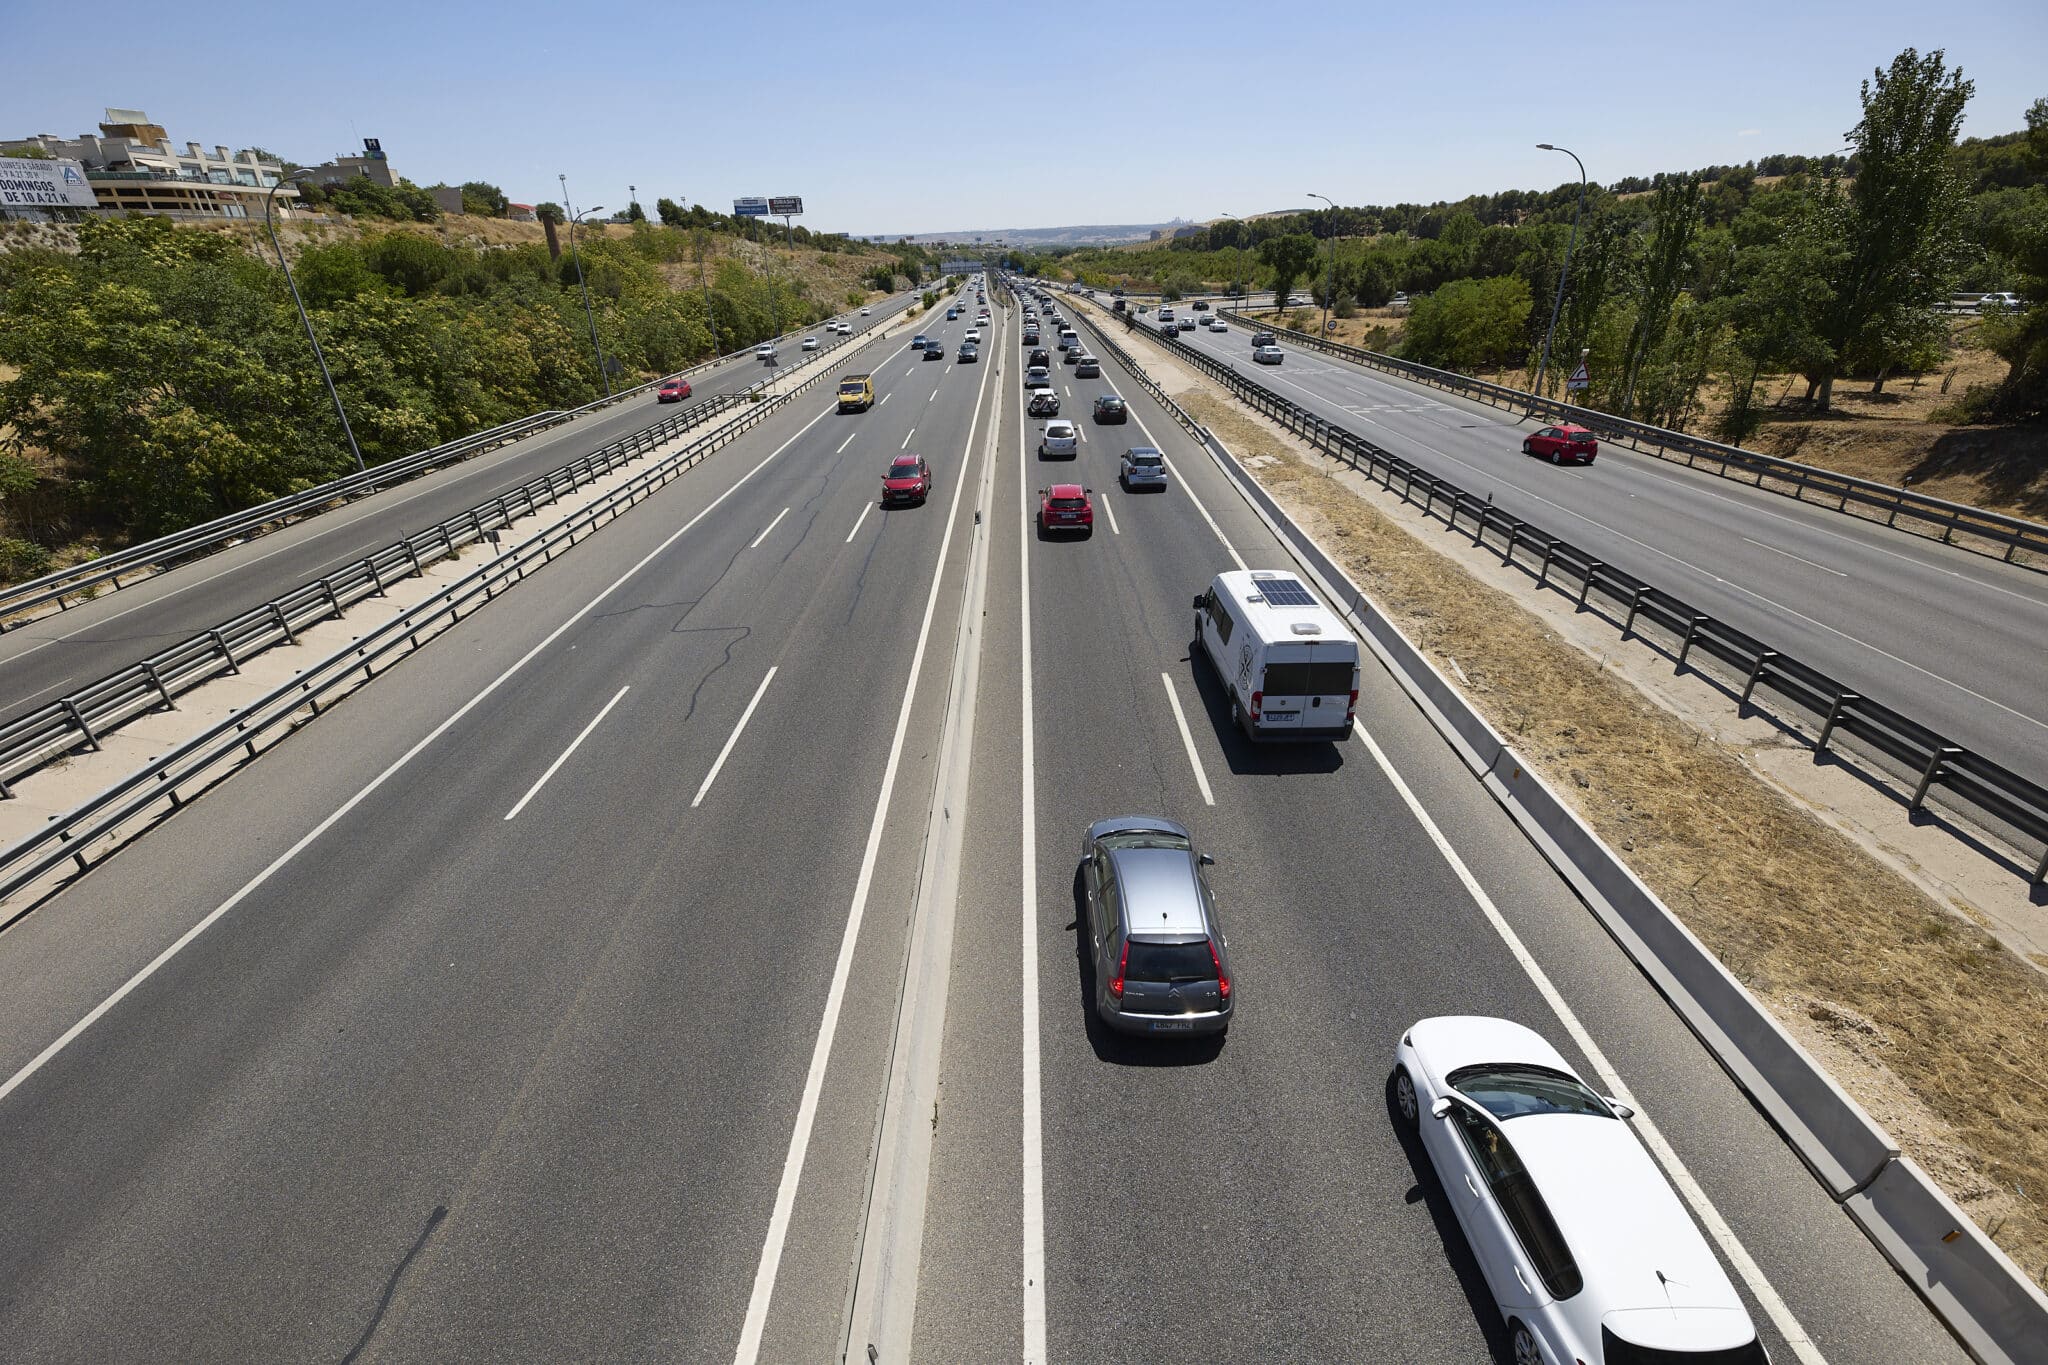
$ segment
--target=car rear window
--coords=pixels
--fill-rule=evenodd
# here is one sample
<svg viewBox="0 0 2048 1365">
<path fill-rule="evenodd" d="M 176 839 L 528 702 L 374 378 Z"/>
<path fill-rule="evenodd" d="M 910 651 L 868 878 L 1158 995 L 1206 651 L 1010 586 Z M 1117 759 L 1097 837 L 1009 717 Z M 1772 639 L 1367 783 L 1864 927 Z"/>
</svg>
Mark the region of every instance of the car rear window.
<svg viewBox="0 0 2048 1365">
<path fill-rule="evenodd" d="M 1602 1332 L 1603 1359 L 1610 1365 L 1769 1365 L 1763 1346 L 1754 1340 L 1739 1347 L 1710 1350 L 1674 1350 L 1646 1347 L 1625 1341 L 1603 1325 Z"/>
<path fill-rule="evenodd" d="M 1269 696 L 1324 695 L 1348 695 L 1352 688 L 1354 669 L 1350 662 L 1272 662 L 1266 666 L 1262 691 Z"/>
<path fill-rule="evenodd" d="M 1126 978 L 1131 981 L 1165 983 L 1216 980 L 1216 966 L 1206 937 L 1189 942 L 1169 943 L 1134 940 L 1130 942 L 1128 957 L 1124 965 Z"/>
<path fill-rule="evenodd" d="M 1057 510 L 1078 510 L 1086 504 L 1083 499 L 1071 497 L 1056 497 L 1050 500 L 1052 507 Z"/>
<path fill-rule="evenodd" d="M 1162 463 L 1162 456 L 1156 451 L 1133 450 L 1128 453 L 1128 458 L 1132 464 L 1140 466 L 1156 466 Z"/>
</svg>

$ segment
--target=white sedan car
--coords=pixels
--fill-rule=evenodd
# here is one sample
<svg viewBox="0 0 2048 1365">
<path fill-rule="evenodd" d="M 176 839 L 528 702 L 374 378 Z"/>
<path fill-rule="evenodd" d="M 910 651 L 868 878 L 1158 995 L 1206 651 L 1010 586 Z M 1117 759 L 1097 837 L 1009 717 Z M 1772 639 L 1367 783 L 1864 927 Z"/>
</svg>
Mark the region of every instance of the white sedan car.
<svg viewBox="0 0 2048 1365">
<path fill-rule="evenodd" d="M 757 346 L 754 351 L 755 356 L 765 361 L 772 361 L 776 359 L 777 349 L 773 343 L 764 343 Z"/>
<path fill-rule="evenodd" d="M 1633 1110 L 1588 1088 L 1551 1044 L 1522 1024 L 1486 1017 L 1436 1017 L 1416 1022 L 1398 1044 L 1393 1082 L 1400 1117 L 1418 1134 L 1512 1335 L 1516 1365 L 1594 1365 L 1651 1359 L 1673 1365 L 1695 1359 L 1715 1365 L 1768 1365 L 1768 1357 L 1735 1289 L 1674 1191 L 1626 1122 Z"/>
<path fill-rule="evenodd" d="M 815 336 L 808 336 L 803 341 L 801 347 L 802 351 L 814 351 L 819 349 L 820 344 L 819 339 Z"/>
<path fill-rule="evenodd" d="M 869 307 L 862 307 L 859 311 L 861 316 L 865 317 L 870 315 L 871 311 Z"/>
<path fill-rule="evenodd" d="M 1209 330 L 1214 334 L 1227 333 L 1229 329 L 1226 320 L 1219 316 L 1214 316 L 1209 325 Z"/>
<path fill-rule="evenodd" d="M 1079 452 L 1075 425 L 1071 420 L 1060 419 L 1047 422 L 1043 429 L 1038 451 L 1040 458 L 1056 456 L 1073 457 Z"/>
</svg>

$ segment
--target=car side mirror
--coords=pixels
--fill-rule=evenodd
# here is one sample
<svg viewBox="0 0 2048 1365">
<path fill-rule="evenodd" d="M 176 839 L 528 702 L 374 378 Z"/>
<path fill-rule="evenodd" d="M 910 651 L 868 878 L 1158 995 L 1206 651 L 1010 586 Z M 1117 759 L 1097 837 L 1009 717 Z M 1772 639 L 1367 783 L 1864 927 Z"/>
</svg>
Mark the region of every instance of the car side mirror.
<svg viewBox="0 0 2048 1365">
<path fill-rule="evenodd" d="M 1633 1107 L 1609 1096 L 1602 1096 L 1603 1101 L 1614 1113 L 1619 1118 L 1625 1120 L 1634 1117 L 1636 1112 Z"/>
<path fill-rule="evenodd" d="M 1453 1107 L 1453 1101 L 1448 1098 L 1438 1098 L 1431 1107 L 1431 1115 L 1438 1120 L 1443 1120 L 1448 1117 Z"/>
<path fill-rule="evenodd" d="M 1205 853 L 1198 855 L 1198 862 L 1203 866 L 1214 866 L 1217 860 L 1212 856 Z"/>
</svg>

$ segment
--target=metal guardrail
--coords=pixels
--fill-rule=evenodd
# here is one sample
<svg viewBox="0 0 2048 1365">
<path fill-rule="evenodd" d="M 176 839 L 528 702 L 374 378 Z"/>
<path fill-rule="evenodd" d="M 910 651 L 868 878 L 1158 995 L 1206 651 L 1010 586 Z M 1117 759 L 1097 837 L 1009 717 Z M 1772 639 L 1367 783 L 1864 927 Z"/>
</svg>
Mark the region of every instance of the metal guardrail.
<svg viewBox="0 0 2048 1365">
<path fill-rule="evenodd" d="M 12 782 L 78 747 L 99 748 L 99 736 L 145 712 L 174 705 L 173 698 L 225 673 L 235 673 L 250 658 L 280 644 L 296 643 L 296 631 L 341 613 L 365 597 L 383 594 L 387 583 L 420 573 L 425 565 L 456 554 L 459 549 L 667 443 L 679 433 L 725 411 L 754 402 L 752 394 L 728 394 L 698 402 L 650 428 L 614 442 L 372 554 L 335 573 L 301 585 L 227 621 L 0 725 L 0 798 L 13 798 Z"/>
<path fill-rule="evenodd" d="M 2048 557 L 2035 563 L 2015 558 L 2021 550 L 2048 556 L 2048 525 L 2013 517 L 1624 418 L 1336 342 L 1279 325 L 1275 319 L 1220 309 L 1220 315 L 1244 326 L 1273 331 L 1288 341 L 1536 418 L 1585 426 L 1603 439 L 1626 443 L 1633 449 L 1802 501 L 1823 505 L 1832 500 L 1833 510 L 1956 546 L 2031 569 L 2048 572 Z"/>
<path fill-rule="evenodd" d="M 70 608 L 74 593 L 90 601 L 104 584 L 119 590 L 124 574 L 138 581 L 150 572 L 196 557 L 355 498 L 366 496 L 448 464 L 456 463 L 597 410 L 637 398 L 667 382 L 752 356 L 755 347 L 748 346 L 573 409 L 544 411 L 381 464 L 359 472 L 17 584 L 0 589 L 0 633 L 12 627 L 6 618 L 54 603 L 60 611 Z M 778 345 L 808 333 L 800 329 L 769 339 Z M 819 353 L 856 339 L 835 334 Z M 818 324 L 819 329 L 848 315 L 841 313 Z"/>
<path fill-rule="evenodd" d="M 1916 783 L 1907 808 L 1916 812 L 1933 800 L 1968 819 L 1990 821 L 2042 849 L 2028 883 L 2048 882 L 2048 789 L 1843 684 L 1827 674 L 1697 609 L 1686 600 L 1612 566 L 1570 542 L 1517 517 L 1277 394 L 1212 357 L 1177 340 L 1152 335 L 1152 340 L 1222 383 L 1246 403 L 1432 516 L 1502 555 L 1502 561 L 1534 571 L 1539 586 L 1557 586 L 1584 606 L 1597 597 L 1622 614 L 1623 638 L 1655 626 L 1676 648 L 1676 665 L 1701 671 L 1695 655 L 1717 662 L 1741 680 L 1740 705 L 1758 704 L 1767 694 L 1787 709 L 1819 720 L 1817 732 L 1808 739 L 1815 752 L 1874 759 L 1885 772 Z"/>
</svg>

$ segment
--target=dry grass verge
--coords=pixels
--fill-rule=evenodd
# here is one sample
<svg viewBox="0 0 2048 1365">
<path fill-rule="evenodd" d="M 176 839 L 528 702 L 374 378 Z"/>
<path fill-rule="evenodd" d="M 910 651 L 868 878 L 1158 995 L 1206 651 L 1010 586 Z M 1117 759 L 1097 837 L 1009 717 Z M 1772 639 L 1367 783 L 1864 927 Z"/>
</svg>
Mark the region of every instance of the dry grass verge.
<svg viewBox="0 0 2048 1365">
<path fill-rule="evenodd" d="M 1197 382 L 1179 400 L 1253 465 L 1255 476 L 1434 661 L 1468 680 L 1467 693 L 1486 716 L 1688 925 L 2025 1270 L 2048 1283 L 2048 1104 L 2048 989 L 2036 972 L 1750 772 L 1732 749 L 1670 714 L 1558 634 L 1509 595 L 1472 577 L 1450 554 L 1413 534 L 1329 474 L 1291 436 Z"/>
</svg>

